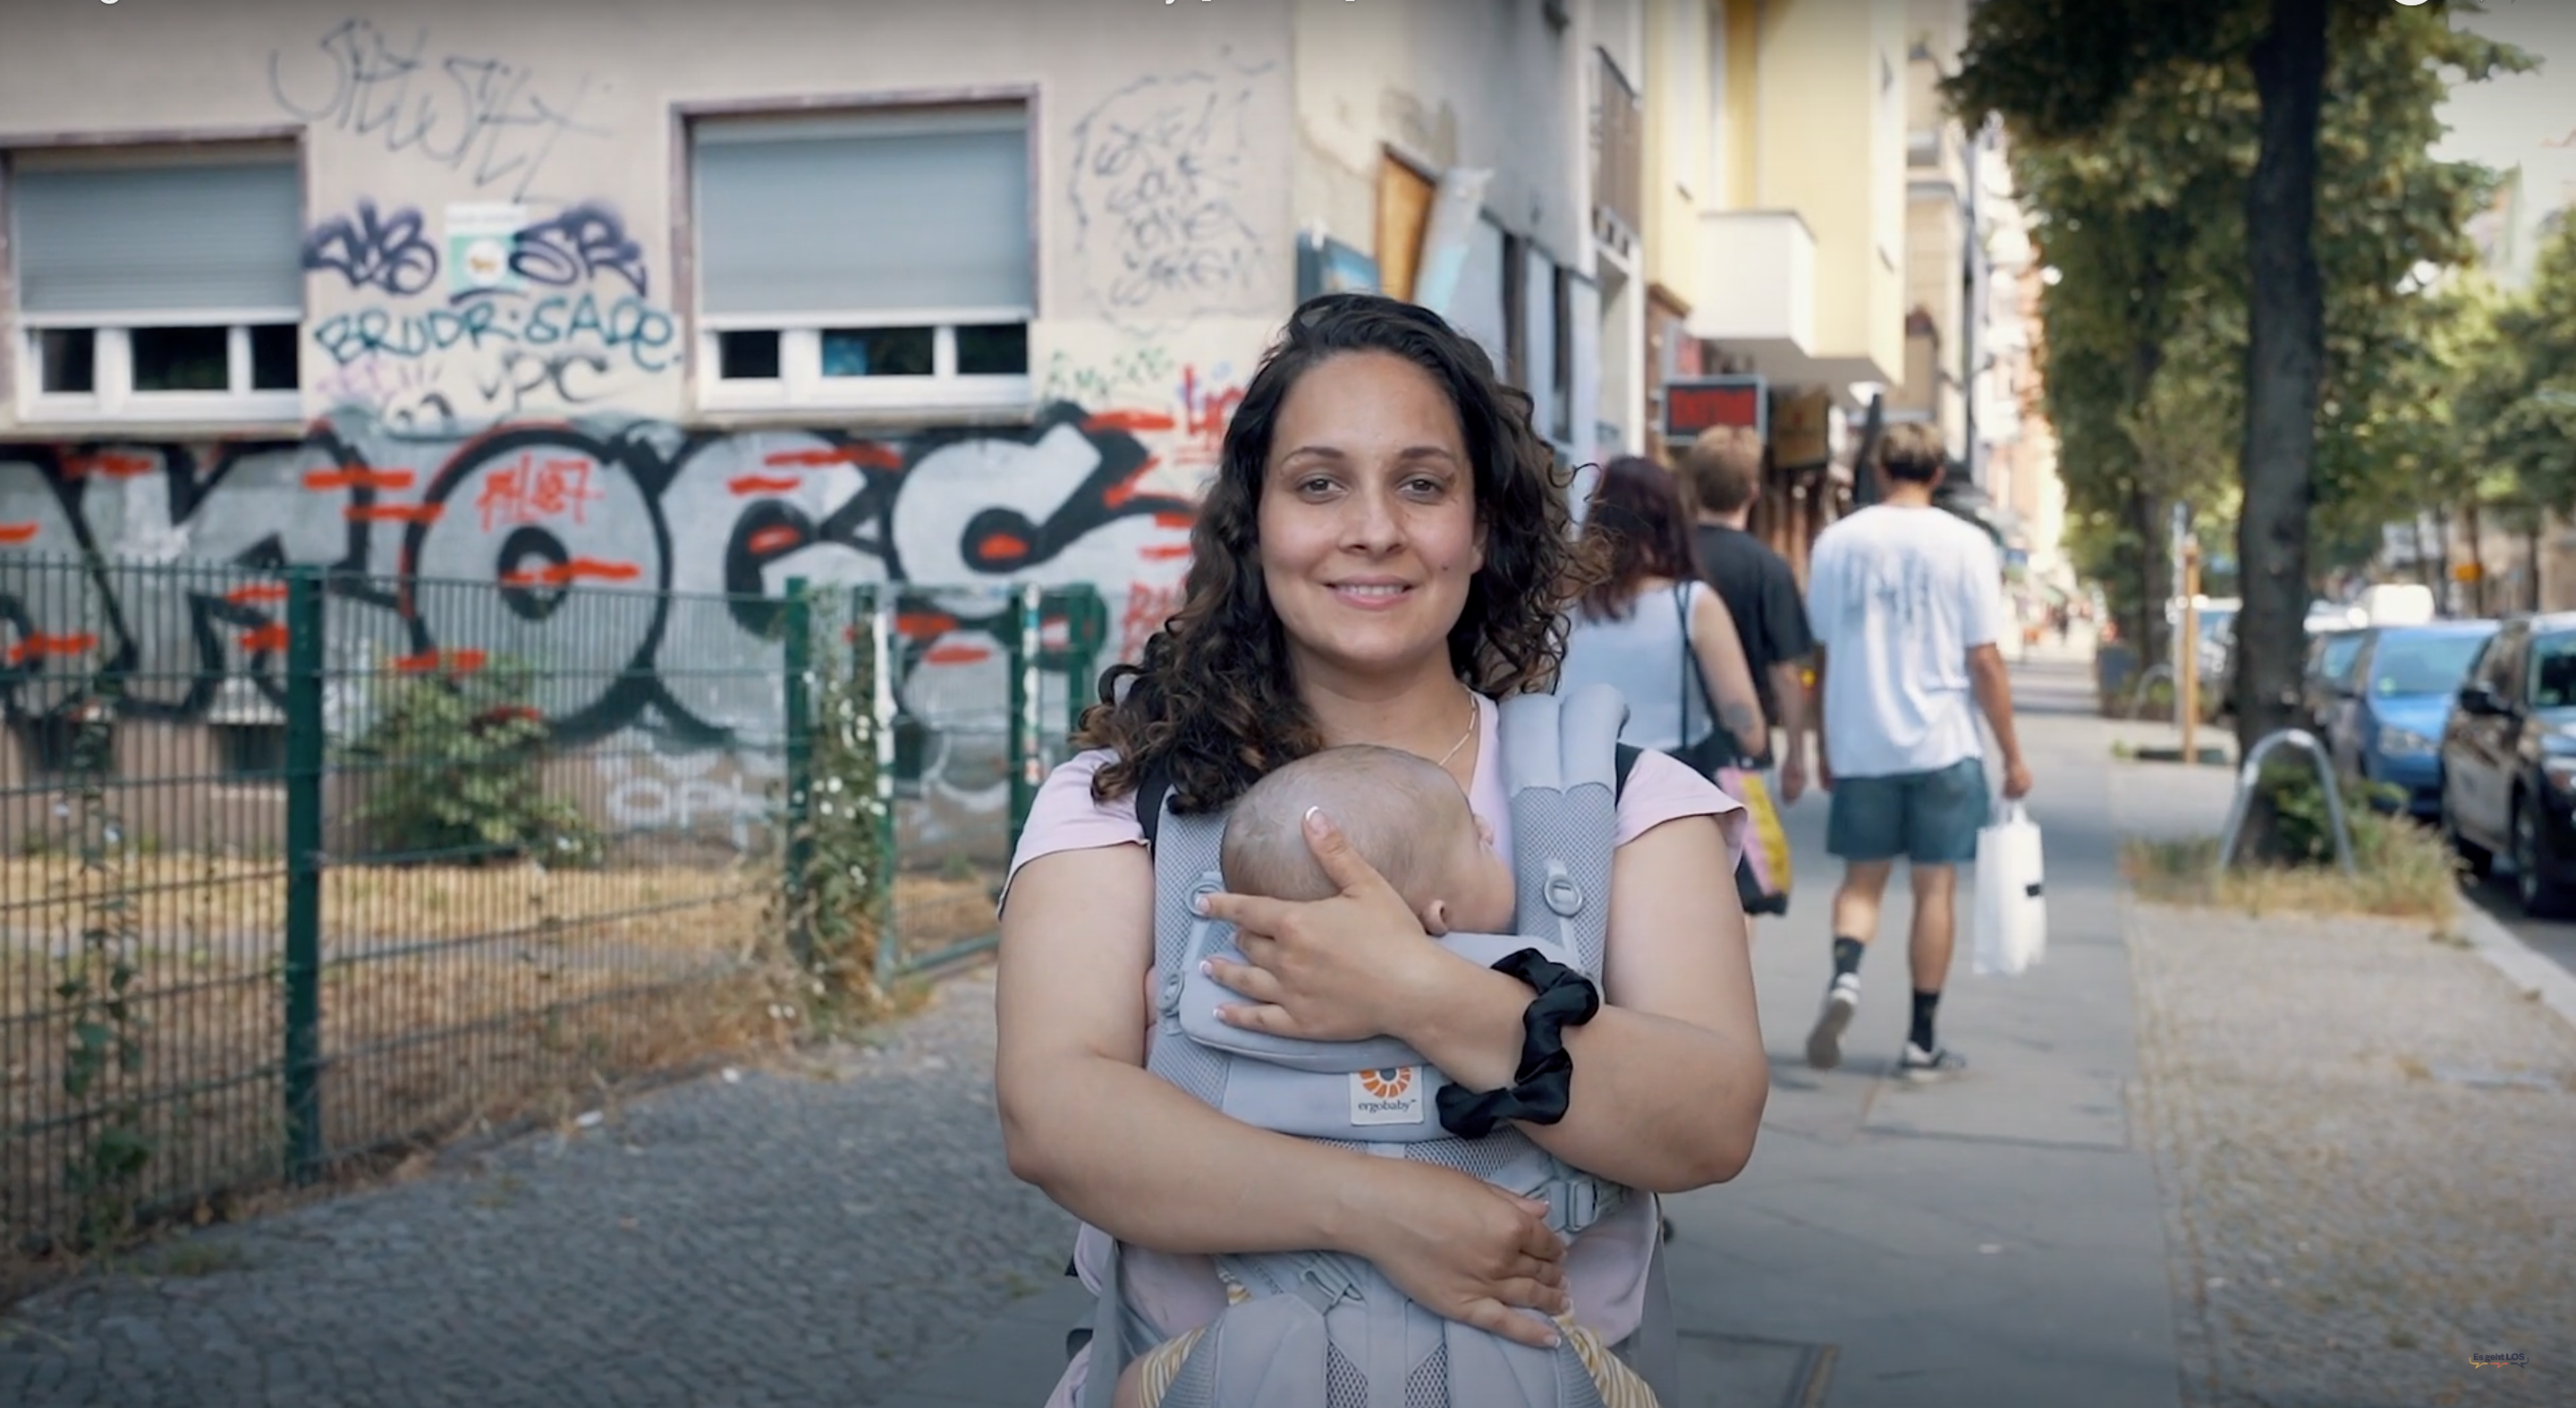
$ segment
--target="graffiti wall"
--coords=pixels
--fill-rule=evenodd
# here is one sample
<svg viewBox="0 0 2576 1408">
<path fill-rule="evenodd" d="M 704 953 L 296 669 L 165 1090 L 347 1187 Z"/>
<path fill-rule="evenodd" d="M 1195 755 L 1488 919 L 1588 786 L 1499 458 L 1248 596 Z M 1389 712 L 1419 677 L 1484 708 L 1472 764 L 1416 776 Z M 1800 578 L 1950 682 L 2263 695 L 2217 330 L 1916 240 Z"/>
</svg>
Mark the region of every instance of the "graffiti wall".
<svg viewBox="0 0 2576 1408">
<path fill-rule="evenodd" d="M 789 580 L 918 586 L 930 608 L 904 614 L 900 704 L 928 729 L 916 781 L 944 827 L 962 827 L 1000 807 L 1005 662 L 997 634 L 1003 584 L 1084 582 L 1100 588 L 1112 609 L 1111 651 L 1131 655 L 1177 601 L 1199 473 L 1212 460 L 1238 389 L 1231 364 L 1197 365 L 1138 351 L 1113 368 L 1059 376 L 1102 408 L 1055 400 L 1027 427 L 869 436 L 827 431 L 696 432 L 636 418 L 511 421 L 468 435 L 412 434 L 357 411 L 331 417 L 292 441 L 0 445 L 0 712 L 23 724 L 59 710 L 91 672 L 112 668 L 130 680 L 127 715 L 180 723 L 276 718 L 287 566 L 340 571 L 327 607 L 336 665 L 356 670 L 499 658 L 542 664 L 533 701 L 566 742 L 616 741 L 602 778 L 615 820 L 638 826 L 746 825 L 783 722 L 783 648 L 772 627 Z M 1060 684 L 1046 701 L 1052 718 L 1064 716 Z"/>
<path fill-rule="evenodd" d="M 470 3 L 429 10 L 286 0 L 222 13 L 181 7 L 120 30 L 117 85 L 81 81 L 58 56 L 95 48 L 97 13 L 31 12 L 0 48 L 0 132 L 77 134 L 83 146 L 114 147 L 118 131 L 295 138 L 299 206 L 277 255 L 302 274 L 293 409 L 238 435 L 47 417 L 24 381 L 14 307 L 0 306 L 0 714 L 19 724 L 55 718 L 94 670 L 120 673 L 130 718 L 196 732 L 277 718 L 286 567 L 335 568 L 327 637 L 357 670 L 503 657 L 543 664 L 534 702 L 565 739 L 593 746 L 605 809 L 637 828 L 749 827 L 783 723 L 776 614 L 787 583 L 897 582 L 932 595 L 906 617 L 900 695 L 908 720 L 907 781 L 957 825 L 987 825 L 1000 806 L 1003 670 L 992 591 L 1007 582 L 1090 583 L 1109 600 L 1112 653 L 1131 654 L 1177 602 L 1193 508 L 1251 369 L 1294 297 L 1294 111 L 1285 8 L 1045 6 L 823 7 L 778 40 L 719 9 L 664 0 L 548 11 Z M 863 413 L 734 403 L 717 422 L 697 324 L 709 222 L 693 204 L 693 116 L 869 108 L 878 94 L 1026 97 L 1033 242 L 1026 401 L 964 417 L 887 401 Z M 932 206 L 886 213 L 931 224 L 968 216 Z"/>
</svg>

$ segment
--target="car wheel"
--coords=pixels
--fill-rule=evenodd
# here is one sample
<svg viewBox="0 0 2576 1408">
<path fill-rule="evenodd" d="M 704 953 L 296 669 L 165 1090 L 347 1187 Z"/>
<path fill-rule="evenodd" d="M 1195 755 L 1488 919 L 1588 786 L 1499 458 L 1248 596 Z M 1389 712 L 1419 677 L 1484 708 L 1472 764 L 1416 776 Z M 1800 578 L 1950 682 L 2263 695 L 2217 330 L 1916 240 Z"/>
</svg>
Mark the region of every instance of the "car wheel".
<svg viewBox="0 0 2576 1408">
<path fill-rule="evenodd" d="M 2468 840 L 2459 830 L 2445 798 L 2440 815 L 2440 826 L 2445 838 L 2472 880 L 2482 882 L 2488 877 L 2492 867 L 2492 855 L 2486 848 Z"/>
<path fill-rule="evenodd" d="M 2514 809 L 2512 833 L 2517 897 L 2526 916 L 2533 918 L 2551 918 L 2566 913 L 2567 890 L 2547 877 L 2544 867 L 2546 859 L 2539 834 L 2538 809 L 2524 797 L 2517 797 Z"/>
</svg>

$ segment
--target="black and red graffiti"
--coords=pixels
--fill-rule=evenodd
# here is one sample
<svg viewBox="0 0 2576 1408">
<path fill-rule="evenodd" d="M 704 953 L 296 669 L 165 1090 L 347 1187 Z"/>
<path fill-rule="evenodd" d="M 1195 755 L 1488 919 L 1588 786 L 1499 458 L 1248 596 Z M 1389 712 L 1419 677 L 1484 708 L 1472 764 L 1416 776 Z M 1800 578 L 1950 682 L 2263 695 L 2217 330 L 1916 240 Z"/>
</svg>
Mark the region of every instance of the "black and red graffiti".
<svg viewBox="0 0 2576 1408">
<path fill-rule="evenodd" d="M 987 627 L 992 586 L 1017 581 L 1094 583 L 1132 627 L 1138 603 L 1162 603 L 1185 566 L 1192 500 L 1154 485 L 1155 459 L 1123 422 L 1058 403 L 1022 429 L 941 429 L 874 438 L 827 431 L 693 432 L 659 422 L 517 422 L 466 439 L 404 437 L 357 416 L 337 418 L 292 441 L 55 445 L 0 448 L 0 712 L 34 719 L 81 696 L 84 681 L 114 676 L 129 712 L 194 719 L 247 690 L 278 700 L 287 568 L 325 570 L 334 669 L 509 657 L 543 667 L 537 702 L 562 738 L 578 742 L 632 726 L 700 745 L 767 736 L 780 726 L 776 660 L 785 583 L 897 583 L 918 600 L 907 621 L 946 623 L 907 640 L 912 665 Z"/>
</svg>

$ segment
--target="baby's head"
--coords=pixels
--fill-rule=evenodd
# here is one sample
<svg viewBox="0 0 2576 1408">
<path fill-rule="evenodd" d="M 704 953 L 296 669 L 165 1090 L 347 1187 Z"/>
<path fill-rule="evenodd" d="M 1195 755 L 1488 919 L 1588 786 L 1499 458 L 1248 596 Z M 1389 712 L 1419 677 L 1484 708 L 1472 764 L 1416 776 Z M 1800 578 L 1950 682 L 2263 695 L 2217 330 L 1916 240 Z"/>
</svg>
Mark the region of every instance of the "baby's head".
<svg viewBox="0 0 2576 1408">
<path fill-rule="evenodd" d="M 1514 919 L 1515 885 L 1512 869 L 1494 850 L 1486 827 L 1472 814 L 1465 795 L 1448 771 L 1410 752 L 1371 745 L 1352 745 L 1320 751 L 1271 771 L 1238 799 L 1228 813 L 1219 860 L 1227 891 L 1301 902 L 1328 898 L 1337 889 L 1313 856 L 1301 826 L 1308 809 L 1321 806 L 1357 851 L 1398 891 L 1432 934 L 1506 932 Z"/>
</svg>

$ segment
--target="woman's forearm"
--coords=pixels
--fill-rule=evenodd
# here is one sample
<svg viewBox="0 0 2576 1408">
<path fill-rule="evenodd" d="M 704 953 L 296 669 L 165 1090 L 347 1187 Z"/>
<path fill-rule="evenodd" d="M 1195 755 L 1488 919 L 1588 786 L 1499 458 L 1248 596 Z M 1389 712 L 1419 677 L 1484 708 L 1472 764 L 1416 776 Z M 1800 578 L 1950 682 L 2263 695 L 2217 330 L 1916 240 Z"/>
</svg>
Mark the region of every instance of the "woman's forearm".
<svg viewBox="0 0 2576 1408">
<path fill-rule="evenodd" d="M 1254 1128 L 1217 1111 L 1161 1077 L 1122 1061 L 1093 1058 L 1059 1063 L 1044 1071 L 1004 1071 L 999 1102 L 1011 1169 L 1080 1219 L 1128 1242 L 1175 1254 L 1249 1253 L 1316 1249 L 1351 1251 L 1355 1234 L 1349 1193 L 1368 1156 Z"/>
<path fill-rule="evenodd" d="M 1574 1073 L 1566 1116 L 1554 1125 L 1521 1124 L 1523 1132 L 1564 1161 L 1606 1179 L 1657 1192 L 1683 1192 L 1734 1177 L 1751 1153 L 1751 1132 L 1767 1094 L 1768 1066 L 1756 1032 L 1723 1033 L 1633 1009 L 1604 1006 L 1590 1023 L 1564 1031 Z M 1474 1091 L 1512 1084 L 1523 1045 L 1522 1015 L 1534 995 L 1526 984 L 1500 973 L 1480 969 L 1450 1000 L 1429 1010 L 1404 1039 L 1447 1076 Z M 1726 1117 L 1749 1105 L 1748 1117 Z"/>
</svg>

